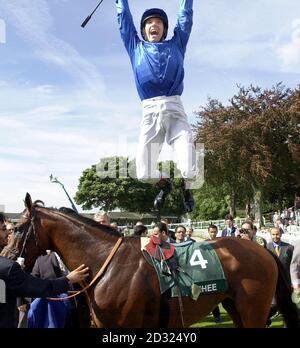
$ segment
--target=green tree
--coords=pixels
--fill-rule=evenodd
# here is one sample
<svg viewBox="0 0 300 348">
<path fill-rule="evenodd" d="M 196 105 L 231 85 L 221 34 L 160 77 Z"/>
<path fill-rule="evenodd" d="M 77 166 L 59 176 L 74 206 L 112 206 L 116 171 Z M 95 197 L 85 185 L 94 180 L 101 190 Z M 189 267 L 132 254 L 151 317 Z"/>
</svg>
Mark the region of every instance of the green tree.
<svg viewBox="0 0 300 348">
<path fill-rule="evenodd" d="M 217 187 L 221 187 L 225 182 L 227 190 L 225 194 L 229 196 L 229 211 L 234 216 L 236 211 L 237 193 L 243 190 L 238 173 L 238 168 L 240 164 L 240 142 L 239 135 L 235 132 L 234 127 L 236 115 L 235 115 L 233 106 L 225 107 L 218 100 L 208 99 L 208 106 L 202 107 L 198 113 L 198 119 L 197 123 L 194 127 L 197 142 L 204 143 L 205 149 L 205 180 L 208 184 Z"/>
<path fill-rule="evenodd" d="M 239 92 L 231 100 L 229 106 L 225 107 L 216 100 L 209 100 L 209 105 L 198 112 L 199 120 L 195 126 L 197 133 L 197 141 L 205 142 L 205 179 L 217 186 L 225 182 L 228 186 L 231 197 L 231 211 L 235 210 L 235 204 L 238 199 L 246 204 L 251 196 L 254 203 L 256 219 L 262 221 L 262 201 L 268 197 L 276 190 L 282 192 L 282 187 L 296 182 L 293 178 L 297 173 L 296 169 L 299 164 L 296 159 L 299 140 L 299 127 L 295 121 L 299 116 L 299 94 L 293 95 L 292 91 L 279 84 L 272 88 L 264 90 L 258 87 L 251 86 L 247 88 L 239 87 Z"/>
<path fill-rule="evenodd" d="M 153 201 L 159 190 L 155 185 L 143 182 L 134 178 L 135 168 L 135 161 L 130 161 L 124 157 L 109 157 L 101 159 L 97 165 L 93 165 L 85 170 L 79 180 L 78 190 L 75 197 L 76 203 L 82 205 L 83 209 L 99 208 L 106 211 L 110 211 L 116 208 L 133 212 L 144 213 L 154 212 Z M 174 191 L 168 197 L 162 210 L 162 214 L 170 214 L 179 216 L 184 213 L 179 179 L 174 179 Z M 164 162 L 159 166 L 170 166 L 171 170 L 171 175 L 174 176 L 175 167 L 173 162 Z"/>
<path fill-rule="evenodd" d="M 75 198 L 76 204 L 81 204 L 83 209 L 89 209 L 96 207 L 108 211 L 118 208 L 135 212 L 148 212 L 152 210 L 153 200 L 155 196 L 155 191 L 153 185 L 147 184 L 129 176 L 134 169 L 134 162 L 129 162 L 127 158 L 121 157 L 108 157 L 100 160 L 97 165 L 93 165 L 89 168 L 85 170 L 79 180 L 79 185 Z"/>
<path fill-rule="evenodd" d="M 224 183 L 222 186 L 217 186 L 209 185 L 206 181 L 201 188 L 194 191 L 194 198 L 197 203 L 194 211 L 192 215 L 192 220 L 202 220 L 223 219 L 228 211 L 227 196 L 228 189 Z"/>
</svg>

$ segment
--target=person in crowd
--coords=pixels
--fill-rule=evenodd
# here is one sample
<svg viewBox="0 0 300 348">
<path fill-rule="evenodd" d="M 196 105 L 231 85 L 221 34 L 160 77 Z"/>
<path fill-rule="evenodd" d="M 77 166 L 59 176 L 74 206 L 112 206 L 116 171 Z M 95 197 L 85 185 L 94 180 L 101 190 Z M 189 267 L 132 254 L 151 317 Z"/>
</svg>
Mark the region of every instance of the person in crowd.
<svg viewBox="0 0 300 348">
<path fill-rule="evenodd" d="M 284 227 L 282 223 L 280 218 L 277 218 L 279 219 L 275 220 L 274 225 L 275 228 L 279 228 L 282 235 L 284 232 Z"/>
<path fill-rule="evenodd" d="M 4 214 L 2 213 L 0 213 L 0 252 L 2 251 L 4 247 L 8 244 L 9 232 L 7 229 L 6 223 L 6 219 Z"/>
<path fill-rule="evenodd" d="M 175 236 L 175 231 L 169 228 L 169 223 L 168 219 L 164 218 L 165 219 L 161 219 L 161 222 L 165 224 L 167 226 L 168 232 L 169 237 L 175 240 L 176 239 Z"/>
<path fill-rule="evenodd" d="M 270 234 L 272 241 L 267 244 L 267 248 L 274 254 L 277 256 L 284 267 L 287 273 L 289 280 L 290 284 L 291 283 L 290 274 L 290 266 L 293 254 L 294 247 L 290 244 L 282 241 L 280 236 L 282 236 L 279 228 L 273 228 L 270 230 Z"/>
<path fill-rule="evenodd" d="M 155 225 L 153 229 L 152 234 L 158 238 L 163 241 L 170 243 L 175 243 L 175 240 L 169 236 L 168 231 L 167 225 L 164 223 L 160 222 L 156 224 Z"/>
<path fill-rule="evenodd" d="M 266 238 L 265 240 L 264 238 L 257 235 L 258 229 L 256 225 L 253 225 L 253 230 L 254 234 L 253 235 L 252 240 L 256 242 L 265 248 L 266 248 L 267 244 Z"/>
<path fill-rule="evenodd" d="M 11 239 L 12 233 L 13 235 L 14 229 L 15 227 L 13 223 L 9 221 L 6 222 L 6 227 L 8 234 L 8 241 L 7 243 L 8 245 Z"/>
<path fill-rule="evenodd" d="M 216 238 L 218 233 L 218 227 L 216 225 L 212 224 L 208 227 L 208 231 L 209 239 L 212 240 Z"/>
<path fill-rule="evenodd" d="M 284 220 L 288 220 L 289 218 L 289 211 L 287 207 L 285 207 L 281 214 L 281 219 Z"/>
<path fill-rule="evenodd" d="M 112 222 L 111 224 L 110 222 L 110 227 L 111 227 L 116 230 L 118 231 L 119 230 L 117 222 Z"/>
<path fill-rule="evenodd" d="M 95 212 L 94 219 L 94 220 L 98 222 L 100 224 L 107 225 L 105 226 L 110 226 L 110 219 L 109 215 L 106 212 L 100 211 L 96 213 Z"/>
<path fill-rule="evenodd" d="M 299 228 L 300 224 L 300 210 L 297 210 L 295 213 L 295 222 L 296 226 L 298 226 Z"/>
<path fill-rule="evenodd" d="M 183 243 L 185 240 L 186 232 L 186 228 L 182 225 L 178 225 L 175 230 L 175 242 L 178 243 Z"/>
<path fill-rule="evenodd" d="M 12 224 L 6 220 L 5 214 L 1 213 L 0 214 L 0 252 L 7 246 L 9 242 L 12 235 Z M 18 321 L 18 317 L 20 314 L 20 320 L 16 324 L 19 328 L 19 322 L 23 322 L 23 313 L 27 313 L 27 303 L 28 303 L 25 299 L 17 297 L 16 302 L 16 308 L 15 312 L 16 316 L 16 320 Z M 26 322 L 26 317 L 25 320 Z"/>
<path fill-rule="evenodd" d="M 212 224 L 208 227 L 208 231 L 209 239 L 212 240 L 216 238 L 218 233 L 218 228 L 216 225 Z M 221 315 L 220 313 L 220 309 L 218 305 L 217 305 L 212 312 L 214 317 L 214 319 L 216 323 L 221 323 L 222 321 Z"/>
<path fill-rule="evenodd" d="M 267 244 L 266 240 L 265 239 L 261 237 L 256 235 L 257 231 L 257 227 L 255 226 L 251 220 L 246 220 L 242 225 L 242 226 L 241 230 L 237 230 L 236 236 L 241 238 L 255 242 L 262 246 L 266 248 Z"/>
<path fill-rule="evenodd" d="M 286 275 L 288 283 L 292 286 L 291 281 L 290 272 L 290 268 L 293 252 L 294 247 L 290 244 L 286 243 L 281 240 L 282 235 L 279 227 L 270 229 L 270 233 L 272 241 L 267 244 L 267 249 L 269 250 L 278 257 L 283 266 L 286 271 Z M 268 321 L 268 326 L 270 325 L 272 316 L 275 315 L 278 309 L 277 308 L 276 302 L 273 298 Z"/>
<path fill-rule="evenodd" d="M 290 265 L 290 274 L 293 290 L 297 297 L 298 296 L 300 295 L 300 242 L 298 242 L 294 247 L 294 249 Z"/>
<path fill-rule="evenodd" d="M 0 256 L 0 279 L 4 281 L 5 285 L 6 295 L 5 303 L 0 303 L 0 328 L 16 328 L 18 323 L 16 308 L 16 296 L 25 297 L 48 297 L 57 295 L 66 292 L 70 289 L 70 283 L 76 283 L 85 279 L 89 273 L 89 269 L 83 264 L 67 275 L 60 278 L 51 280 L 47 279 L 42 279 L 36 278 L 24 272 L 18 263 L 4 257 Z"/>
<path fill-rule="evenodd" d="M 27 312 L 28 308 L 29 300 L 25 299 L 26 298 L 17 297 L 16 302 L 16 318 L 20 317 L 19 318 L 17 325 L 17 327 L 27 327 Z M 0 244 L 2 245 L 2 249 L 9 244 L 11 237 L 12 239 L 14 228 L 14 224 L 8 220 L 3 219 L 6 223 L 2 224 L 2 230 L 0 226 Z M 0 217 L 0 221 L 3 221 L 1 218 Z M 4 216 L 3 213 L 2 216 Z M 2 240 L 1 238 L 2 235 Z M 0 223 L 1 226 L 1 222 Z"/>
<path fill-rule="evenodd" d="M 196 242 L 196 240 L 192 238 L 193 232 L 194 232 L 193 227 L 190 226 L 186 228 L 186 233 L 185 240 L 187 241 L 189 240 L 193 242 Z"/>
<path fill-rule="evenodd" d="M 53 328 L 76 327 L 78 320 L 76 316 L 76 304 L 73 298 L 71 299 L 65 299 L 62 301 L 54 301 L 43 298 L 37 298 L 31 303 L 28 315 L 28 328 Z M 69 271 L 57 253 L 48 249 L 47 254 L 38 257 L 30 274 L 37 278 L 46 279 L 56 279 L 67 275 Z M 68 294 L 60 294 L 59 297 L 66 297 Z"/>
<path fill-rule="evenodd" d="M 279 219 L 280 219 L 280 211 L 275 211 L 272 217 L 272 221 L 274 224 L 275 226 L 275 222 Z"/>
<path fill-rule="evenodd" d="M 133 235 L 141 237 L 146 237 L 148 233 L 148 230 L 146 226 L 142 225 L 137 225 L 134 227 L 134 231 Z"/>
<path fill-rule="evenodd" d="M 288 224 L 286 228 L 287 233 L 293 234 L 297 234 L 297 227 L 294 222 L 294 220 L 290 219 L 288 220 Z"/>
<path fill-rule="evenodd" d="M 191 192 L 189 179 L 193 179 L 196 174 L 196 159 L 191 128 L 188 122 L 180 96 L 183 91 L 184 69 L 183 64 L 187 45 L 192 28 L 193 0 L 181 0 L 177 23 L 174 31 L 174 35 L 170 40 L 166 40 L 169 25 L 167 15 L 162 9 L 154 8 L 146 10 L 141 17 L 140 27 L 143 41 L 138 36 L 129 7 L 128 0 L 116 0 L 119 28 L 122 40 L 129 55 L 139 96 L 142 101 L 143 111 L 143 117 L 136 160 L 137 178 L 141 180 L 149 180 L 158 182 L 157 186 L 160 190 L 154 201 L 154 209 L 160 209 L 164 203 L 166 197 L 172 190 L 172 182 L 167 176 L 160 173 L 156 168 L 159 154 L 165 141 L 172 146 L 174 151 L 177 155 L 177 166 L 183 176 L 181 185 L 184 199 L 184 205 L 186 212 L 192 212 L 195 203 Z"/>
<path fill-rule="evenodd" d="M 289 208 L 288 211 L 288 219 L 290 220 L 294 220 L 295 214 L 293 209 L 291 208 Z"/>
<path fill-rule="evenodd" d="M 131 234 L 130 230 L 132 228 L 128 225 L 126 225 L 126 226 L 122 228 L 122 233 L 121 231 L 122 236 L 128 236 Z"/>
<path fill-rule="evenodd" d="M 225 223 L 226 227 L 220 232 L 219 230 L 217 237 L 234 237 L 236 232 L 236 228 L 234 225 L 234 220 L 232 215 L 231 214 L 227 214 L 225 217 Z"/>
<path fill-rule="evenodd" d="M 285 233 L 287 232 L 287 228 L 289 224 L 289 220 L 290 219 L 286 218 L 284 219 L 283 220 L 283 229 Z"/>
<path fill-rule="evenodd" d="M 150 225 L 152 229 L 153 229 L 156 224 L 155 220 L 154 222 L 153 220 Z"/>
</svg>

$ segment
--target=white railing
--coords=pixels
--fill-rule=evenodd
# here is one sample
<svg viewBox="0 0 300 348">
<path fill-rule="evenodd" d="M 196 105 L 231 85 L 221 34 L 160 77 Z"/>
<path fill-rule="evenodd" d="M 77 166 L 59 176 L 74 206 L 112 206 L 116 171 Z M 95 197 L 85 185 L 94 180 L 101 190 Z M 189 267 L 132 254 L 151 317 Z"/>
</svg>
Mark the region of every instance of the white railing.
<svg viewBox="0 0 300 348">
<path fill-rule="evenodd" d="M 182 225 L 186 227 L 191 226 L 193 227 L 194 231 L 193 235 L 202 239 L 209 239 L 208 230 L 209 225 L 213 224 L 217 226 L 220 231 L 225 227 L 225 220 L 209 220 L 207 221 L 191 221 L 173 224 L 169 224 L 169 229 L 174 230 L 178 225 Z M 286 242 L 293 245 L 297 244 L 300 240 L 300 226 L 297 226 L 297 232 L 290 233 L 286 232 L 282 235 L 282 241 Z M 273 224 L 266 223 L 266 225 L 263 230 L 257 232 L 257 235 L 263 237 L 267 242 L 271 241 L 270 233 L 270 228 L 273 227 Z M 235 224 L 239 227 L 241 227 L 242 223 L 247 219 L 235 219 Z M 133 234 L 133 229 L 125 228 L 125 235 L 127 236 Z M 152 229 L 152 225 L 146 225 L 146 226 L 150 232 Z"/>
</svg>

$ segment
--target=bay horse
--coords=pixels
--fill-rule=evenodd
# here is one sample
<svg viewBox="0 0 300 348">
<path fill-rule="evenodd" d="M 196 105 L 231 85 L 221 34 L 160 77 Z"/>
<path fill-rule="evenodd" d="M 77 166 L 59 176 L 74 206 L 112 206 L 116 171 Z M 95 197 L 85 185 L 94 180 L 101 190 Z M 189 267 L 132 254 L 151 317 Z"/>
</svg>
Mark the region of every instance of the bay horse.
<svg viewBox="0 0 300 348">
<path fill-rule="evenodd" d="M 96 326 L 104 328 L 156 328 L 161 327 L 174 328 L 187 327 L 207 316 L 220 301 L 231 317 L 236 327 L 245 328 L 265 328 L 273 296 L 276 296 L 277 304 L 283 316 L 287 327 L 299 327 L 299 317 L 297 308 L 291 299 L 291 289 L 286 285 L 284 271 L 275 257 L 260 245 L 243 239 L 224 237 L 209 241 L 220 259 L 228 285 L 228 290 L 224 293 L 200 295 L 196 301 L 189 297 L 182 297 L 183 312 L 180 312 L 180 304 L 177 298 L 160 294 L 159 282 L 155 270 L 145 259 L 141 252 L 141 242 L 139 237 L 121 237 L 119 233 L 111 228 L 97 223 L 67 208 L 53 209 L 33 204 L 30 196 L 27 192 L 25 199 L 25 210 L 12 239 L 12 244 L 5 249 L 4 256 L 15 259 L 22 253 L 25 259 L 25 266 L 30 269 L 37 257 L 49 249 L 56 251 L 70 270 L 83 263 L 90 268 L 90 282 L 93 278 L 93 284 L 86 291 Z M 94 278 L 105 262 L 104 272 L 98 277 Z M 107 258 L 114 248 L 114 253 L 108 263 Z"/>
</svg>

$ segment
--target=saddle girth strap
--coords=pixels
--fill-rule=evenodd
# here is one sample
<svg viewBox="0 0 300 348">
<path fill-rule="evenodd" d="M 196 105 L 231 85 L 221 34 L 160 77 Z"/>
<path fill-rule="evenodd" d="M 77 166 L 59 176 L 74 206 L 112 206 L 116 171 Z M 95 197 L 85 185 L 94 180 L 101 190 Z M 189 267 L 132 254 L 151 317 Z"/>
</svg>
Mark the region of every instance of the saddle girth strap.
<svg viewBox="0 0 300 348">
<path fill-rule="evenodd" d="M 172 275 L 174 279 L 175 285 L 177 290 L 178 298 L 179 307 L 181 320 L 182 325 L 183 329 L 185 326 L 183 314 L 184 309 L 182 300 L 182 296 L 179 284 L 178 278 L 178 274 L 176 274 L 176 271 L 172 270 Z"/>
</svg>

